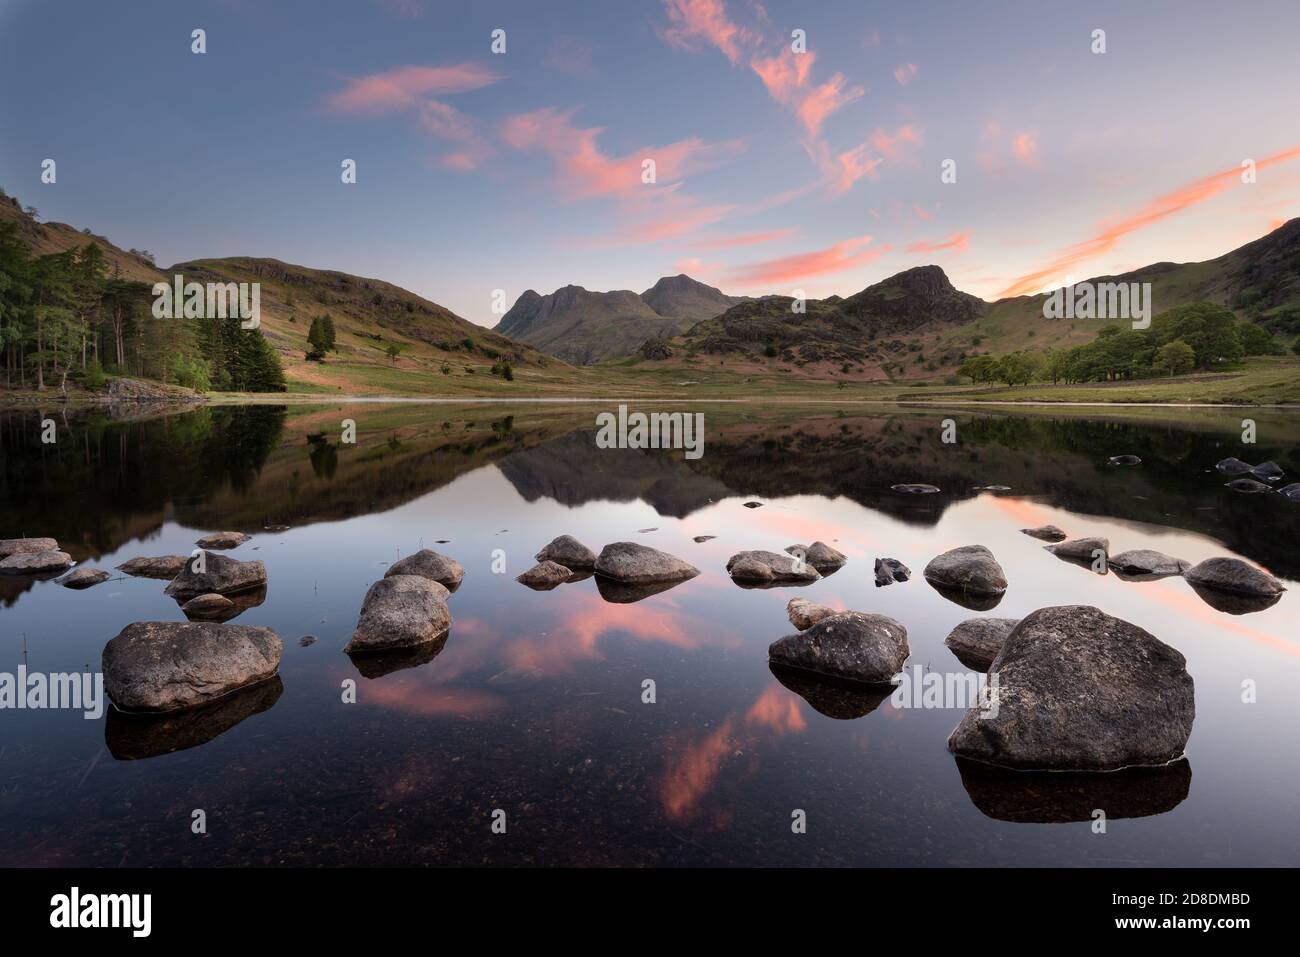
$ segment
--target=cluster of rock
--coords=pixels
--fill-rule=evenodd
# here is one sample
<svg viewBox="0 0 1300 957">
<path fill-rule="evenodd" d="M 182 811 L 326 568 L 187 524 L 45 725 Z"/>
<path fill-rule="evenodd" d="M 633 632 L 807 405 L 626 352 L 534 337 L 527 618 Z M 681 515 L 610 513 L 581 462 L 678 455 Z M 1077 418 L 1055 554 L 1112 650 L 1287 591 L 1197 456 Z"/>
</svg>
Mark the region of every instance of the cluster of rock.
<svg viewBox="0 0 1300 957">
<path fill-rule="evenodd" d="M 1275 489 L 1275 484 L 1281 481 L 1285 474 L 1283 469 L 1277 463 L 1270 460 L 1254 466 L 1235 457 L 1229 457 L 1215 464 L 1215 468 L 1220 474 L 1234 477 L 1224 486 L 1235 491 L 1251 494 L 1276 491 L 1292 502 L 1300 502 L 1300 481 Z"/>
<path fill-rule="evenodd" d="M 631 542 L 616 542 L 605 546 L 599 555 L 570 535 L 561 535 L 540 550 L 535 556 L 536 564 L 515 579 L 535 590 L 550 590 L 562 584 L 584 580 L 595 574 L 600 594 L 608 601 L 619 603 L 634 602 L 672 587 L 700 574 L 696 567 L 673 555 L 651 547 Z"/>
<path fill-rule="evenodd" d="M 64 571 L 72 566 L 73 560 L 67 552 L 61 550 L 57 541 L 52 538 L 18 538 L 0 540 L 0 573 L 15 575 L 45 575 Z"/>
</svg>

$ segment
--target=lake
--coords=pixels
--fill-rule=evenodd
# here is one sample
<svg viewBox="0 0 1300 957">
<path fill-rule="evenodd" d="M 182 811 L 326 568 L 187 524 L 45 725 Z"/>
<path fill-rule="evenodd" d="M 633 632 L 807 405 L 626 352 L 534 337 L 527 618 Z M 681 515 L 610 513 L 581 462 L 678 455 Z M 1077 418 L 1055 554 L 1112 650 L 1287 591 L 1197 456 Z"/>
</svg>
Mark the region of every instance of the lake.
<svg viewBox="0 0 1300 957">
<path fill-rule="evenodd" d="M 132 557 L 189 553 L 201 534 L 234 529 L 254 536 L 227 556 L 266 563 L 266 597 L 232 622 L 272 627 L 285 641 L 279 677 L 194 714 L 164 720 L 52 710 L 0 711 L 0 865 L 24 865 L 1248 865 L 1300 865 L 1300 694 L 1300 507 L 1275 494 L 1236 494 L 1212 466 L 1227 456 L 1280 463 L 1291 482 L 1300 474 L 1300 425 L 1294 412 L 1228 409 L 983 409 L 728 404 L 665 408 L 704 413 L 704 452 L 598 448 L 596 417 L 611 404 L 361 404 L 220 406 L 143 419 L 27 410 L 0 413 L 0 537 L 53 536 L 79 562 L 110 570 Z M 1183 653 L 1195 682 L 1196 716 L 1185 760 L 1165 769 L 1088 775 L 1014 774 L 958 762 L 945 747 L 961 709 L 897 707 L 887 696 L 774 673 L 766 647 L 792 631 L 784 606 L 792 596 L 890 616 L 907 627 L 912 669 L 965 674 L 943 639 L 958 622 L 985 615 L 1015 619 L 1044 605 L 1087 604 L 1139 625 Z M 118 574 L 85 592 L 34 579 L 0 579 L 0 671 L 98 671 L 103 645 L 131 621 L 185 619 L 161 581 Z M 446 644 L 404 656 L 354 661 L 344 653 L 366 590 L 397 558 L 431 547 L 465 565 Z M 1282 579 L 1290 590 L 1272 607 L 1236 615 L 1209 605 L 1180 577 L 1136 583 L 1059 560 L 1019 529 L 1046 523 L 1110 539 L 1112 552 L 1149 547 L 1194 562 L 1222 554 L 1250 560 Z M 560 533 L 592 547 L 625 540 L 660 548 L 699 567 L 699 577 L 635 601 L 593 577 L 537 592 L 513 580 Z M 724 570 L 730 554 L 820 540 L 849 556 L 843 569 L 806 587 L 738 588 Z M 938 593 L 919 573 L 932 556 L 967 543 L 990 547 L 1011 583 L 996 609 L 973 612 Z M 912 580 L 877 588 L 872 567 L 876 557 L 900 559 Z M 934 483 L 938 495 L 900 495 L 891 484 Z M 1242 444 L 1242 418 L 1254 419 L 1257 443 Z M 1094 832 L 1091 808 L 1107 808 L 1106 832 Z M 57 442 L 41 442 L 44 417 L 56 422 Z M 1140 456 L 1138 466 L 1107 466 L 1118 453 Z M 195 810 L 204 811 L 207 833 L 192 833 Z"/>
</svg>

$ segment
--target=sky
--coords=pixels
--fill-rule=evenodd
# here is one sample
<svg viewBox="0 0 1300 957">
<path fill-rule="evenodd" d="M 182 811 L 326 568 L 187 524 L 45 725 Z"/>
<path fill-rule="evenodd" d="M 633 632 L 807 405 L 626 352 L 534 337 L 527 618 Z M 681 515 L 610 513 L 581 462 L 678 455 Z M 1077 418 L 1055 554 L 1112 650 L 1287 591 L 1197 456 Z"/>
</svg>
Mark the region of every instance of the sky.
<svg viewBox="0 0 1300 957">
<path fill-rule="evenodd" d="M 1300 215 L 1300 4 L 1294 0 L 1097 2 L 867 2 L 756 0 L 472 0 L 132 0 L 0 0 L 0 186 L 49 220 L 90 228 L 120 246 L 151 250 L 160 266 L 198 258 L 257 255 L 391 281 L 489 327 L 526 288 L 546 294 L 563 285 L 641 291 L 681 271 L 733 294 L 848 295 L 906 268 L 936 263 L 959 289 L 993 300 L 1160 262 L 1212 259 Z M 56 183 L 41 182 L 44 159 L 56 160 Z M 343 161 L 356 161 L 356 183 L 342 183 Z M 193 53 L 193 30 L 205 30 L 206 53 Z"/>
</svg>

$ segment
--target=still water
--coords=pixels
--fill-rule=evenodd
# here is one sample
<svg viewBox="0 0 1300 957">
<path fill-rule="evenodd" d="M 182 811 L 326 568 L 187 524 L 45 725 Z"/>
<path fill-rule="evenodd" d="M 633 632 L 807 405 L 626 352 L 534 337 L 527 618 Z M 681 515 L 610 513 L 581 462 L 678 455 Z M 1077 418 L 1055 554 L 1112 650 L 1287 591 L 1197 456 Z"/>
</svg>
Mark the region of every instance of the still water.
<svg viewBox="0 0 1300 957">
<path fill-rule="evenodd" d="M 107 570 L 137 555 L 187 554 L 203 533 L 242 529 L 255 537 L 226 555 L 267 565 L 268 594 L 233 623 L 271 626 L 286 643 L 279 678 L 196 714 L 163 722 L 62 711 L 0 711 L 0 866 L 33 865 L 1282 865 L 1300 865 L 1300 551 L 1300 504 L 1227 490 L 1212 464 L 1227 456 L 1280 462 L 1292 482 L 1300 475 L 1300 425 L 1293 413 L 1257 412 L 1258 444 L 1242 445 L 1240 410 L 973 411 L 877 407 L 704 406 L 704 455 L 596 448 L 595 406 L 492 406 L 484 404 L 213 408 L 131 422 L 96 414 L 60 419 L 57 444 L 41 443 L 41 412 L 0 412 L 0 537 L 53 536 L 80 562 Z M 914 665 L 945 674 L 966 671 L 942 642 L 953 625 L 980 614 L 1013 619 L 1044 605 L 1089 604 L 1140 625 L 1183 653 L 1195 682 L 1197 714 L 1185 762 L 1163 772 L 1096 776 L 1001 775 L 958 764 L 945 747 L 961 710 L 898 708 L 887 698 L 778 678 L 768 666 L 767 644 L 792 631 L 783 606 L 795 596 L 893 617 L 907 627 Z M 46 580 L 0 579 L 0 671 L 97 671 L 103 644 L 133 620 L 185 620 L 159 580 L 116 576 L 80 593 Z M 424 546 L 458 558 L 467 576 L 450 600 L 453 628 L 439 652 L 374 663 L 344 655 L 364 593 L 391 562 Z M 1210 607 L 1180 578 L 1131 583 L 1056 559 L 1018 529 L 1046 523 L 1110 539 L 1112 553 L 1145 546 L 1194 562 L 1222 554 L 1248 559 L 1283 579 L 1290 590 L 1270 609 L 1235 616 Z M 594 548 L 623 539 L 661 548 L 698 566 L 699 577 L 636 602 L 608 601 L 595 577 L 537 593 L 513 581 L 540 547 L 564 532 Z M 739 589 L 724 572 L 731 553 L 825 541 L 850 557 L 844 569 L 808 587 Z M 933 555 L 967 543 L 989 546 L 1011 583 L 997 608 L 977 613 L 943 598 L 919 574 Z M 876 588 L 871 568 L 875 557 L 895 557 L 913 569 L 912 581 Z M 897 482 L 932 482 L 943 492 L 918 498 L 889 491 Z M 1136 453 L 1140 467 L 1106 467 L 1107 457 Z M 1106 833 L 1094 833 L 1090 809 L 1107 808 Z M 941 442 L 942 419 L 955 419 L 958 442 Z M 356 444 L 340 442 L 345 418 L 356 421 Z M 806 814 L 806 834 L 791 830 L 794 811 Z M 506 833 L 491 830 L 495 810 L 505 811 Z M 342 701 L 348 680 L 357 683 L 356 703 Z M 199 808 L 208 832 L 191 832 Z"/>
</svg>

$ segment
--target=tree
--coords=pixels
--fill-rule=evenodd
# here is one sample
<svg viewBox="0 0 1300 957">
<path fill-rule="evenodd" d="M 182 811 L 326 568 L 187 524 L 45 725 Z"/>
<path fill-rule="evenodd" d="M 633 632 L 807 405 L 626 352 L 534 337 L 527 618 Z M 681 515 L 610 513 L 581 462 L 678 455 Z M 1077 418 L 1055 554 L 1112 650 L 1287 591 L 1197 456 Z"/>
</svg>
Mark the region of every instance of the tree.
<svg viewBox="0 0 1300 957">
<path fill-rule="evenodd" d="M 1237 327 L 1237 333 L 1245 356 L 1279 355 L 1284 354 L 1284 350 L 1281 346 L 1266 329 L 1252 322 L 1240 322 Z"/>
<path fill-rule="evenodd" d="M 1166 371 L 1169 376 L 1179 375 L 1189 371 L 1195 366 L 1195 354 L 1192 348 L 1181 340 L 1173 340 L 1159 347 L 1156 352 L 1154 363 L 1155 367 Z"/>
<path fill-rule="evenodd" d="M 324 324 L 323 317 L 316 317 L 312 319 L 307 338 L 308 342 L 308 347 L 305 356 L 308 361 L 323 361 L 328 350 L 328 334 Z"/>
<path fill-rule="evenodd" d="M 397 358 L 400 357 L 401 349 L 398 345 L 390 343 L 386 349 L 386 353 L 393 365 L 395 366 Z"/>
<path fill-rule="evenodd" d="M 1169 310 L 1153 318 L 1151 331 L 1156 348 L 1174 340 L 1181 340 L 1194 350 L 1196 368 L 1205 368 L 1218 363 L 1241 358 L 1244 353 L 1235 316 L 1229 309 L 1209 302 L 1193 302 Z"/>
</svg>

